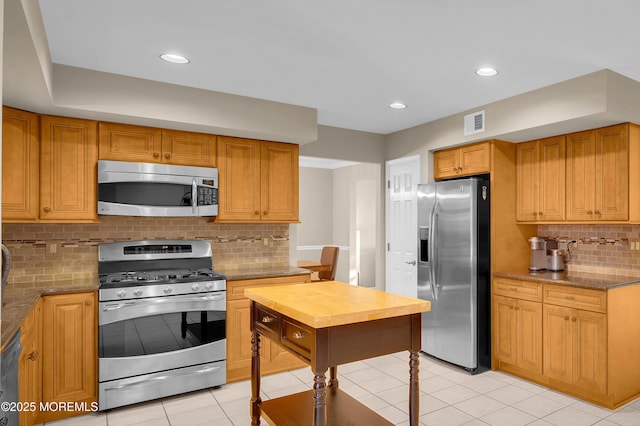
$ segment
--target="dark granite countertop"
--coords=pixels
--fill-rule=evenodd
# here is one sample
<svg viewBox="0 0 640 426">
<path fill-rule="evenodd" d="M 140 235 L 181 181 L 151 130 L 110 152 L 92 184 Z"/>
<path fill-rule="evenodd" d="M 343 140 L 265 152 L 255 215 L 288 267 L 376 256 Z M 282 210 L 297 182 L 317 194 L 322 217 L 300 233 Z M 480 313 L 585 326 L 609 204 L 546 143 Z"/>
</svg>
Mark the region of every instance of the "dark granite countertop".
<svg viewBox="0 0 640 426">
<path fill-rule="evenodd" d="M 228 281 L 265 278 L 274 277 L 299 275 L 304 274 L 310 274 L 311 270 L 290 266 L 263 266 L 259 267 L 247 266 L 246 267 L 214 268 L 219 272 L 225 275 Z"/>
<path fill-rule="evenodd" d="M 556 272 L 547 271 L 533 272 L 526 270 L 517 270 L 519 271 L 497 272 L 493 273 L 494 277 L 512 278 L 522 280 L 548 283 L 580 287 L 601 290 L 609 290 L 624 286 L 631 285 L 640 284 L 640 277 L 623 276 L 566 271 Z"/>
</svg>

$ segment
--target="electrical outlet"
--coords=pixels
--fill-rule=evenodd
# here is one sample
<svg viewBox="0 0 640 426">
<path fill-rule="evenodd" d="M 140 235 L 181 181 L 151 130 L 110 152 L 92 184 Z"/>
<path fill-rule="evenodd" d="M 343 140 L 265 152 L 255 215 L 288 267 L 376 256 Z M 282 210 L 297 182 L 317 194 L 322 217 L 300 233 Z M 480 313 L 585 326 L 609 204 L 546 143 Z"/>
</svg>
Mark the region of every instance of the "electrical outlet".
<svg viewBox="0 0 640 426">
<path fill-rule="evenodd" d="M 60 254 L 60 246 L 59 242 L 51 241 L 46 243 L 45 253 L 45 257 L 58 257 Z"/>
<path fill-rule="evenodd" d="M 268 246 L 269 245 L 269 241 L 268 238 L 264 238 L 263 240 L 263 244 L 264 246 Z"/>
</svg>

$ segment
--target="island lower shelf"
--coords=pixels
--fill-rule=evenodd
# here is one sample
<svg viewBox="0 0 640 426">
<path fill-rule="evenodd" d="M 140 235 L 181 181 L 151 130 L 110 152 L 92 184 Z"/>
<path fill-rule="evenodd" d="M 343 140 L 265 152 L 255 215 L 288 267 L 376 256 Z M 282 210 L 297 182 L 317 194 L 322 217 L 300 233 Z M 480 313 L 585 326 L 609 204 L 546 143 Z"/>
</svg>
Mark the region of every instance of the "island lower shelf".
<svg viewBox="0 0 640 426">
<path fill-rule="evenodd" d="M 393 424 L 358 401 L 340 389 L 330 388 L 326 392 L 327 426 L 342 426 L 346 425 L 361 426 L 389 426 Z M 313 390 L 302 392 L 262 402 L 261 413 L 264 419 L 271 425 L 281 425 L 294 424 L 313 425 L 313 411 L 309 408 L 313 406 Z"/>
</svg>

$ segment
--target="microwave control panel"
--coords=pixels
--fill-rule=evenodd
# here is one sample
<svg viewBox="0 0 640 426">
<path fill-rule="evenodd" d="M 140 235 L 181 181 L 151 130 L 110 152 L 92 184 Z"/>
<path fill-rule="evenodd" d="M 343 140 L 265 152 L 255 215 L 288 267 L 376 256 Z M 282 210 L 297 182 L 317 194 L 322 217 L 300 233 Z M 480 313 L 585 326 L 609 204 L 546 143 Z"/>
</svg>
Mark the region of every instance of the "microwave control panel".
<svg viewBox="0 0 640 426">
<path fill-rule="evenodd" d="M 218 202 L 218 189 L 213 187 L 205 186 L 198 186 L 198 205 L 216 205 Z"/>
</svg>

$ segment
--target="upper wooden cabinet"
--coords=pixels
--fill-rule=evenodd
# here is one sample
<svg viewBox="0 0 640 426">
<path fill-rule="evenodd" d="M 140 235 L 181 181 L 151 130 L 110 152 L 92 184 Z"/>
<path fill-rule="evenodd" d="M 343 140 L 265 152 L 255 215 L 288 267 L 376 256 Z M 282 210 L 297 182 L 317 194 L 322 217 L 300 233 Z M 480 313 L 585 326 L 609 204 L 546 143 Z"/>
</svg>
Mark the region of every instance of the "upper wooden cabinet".
<svg viewBox="0 0 640 426">
<path fill-rule="evenodd" d="M 40 221 L 58 221 L 62 222 L 97 221 L 97 121 L 50 116 L 41 116 L 40 171 Z"/>
<path fill-rule="evenodd" d="M 436 180 L 481 174 L 490 172 L 490 142 L 483 142 L 481 143 L 466 145 L 461 147 L 442 150 L 434 152 L 434 179 Z"/>
<path fill-rule="evenodd" d="M 39 119 L 37 114 L 6 107 L 3 107 L 2 138 L 2 221 L 33 221 L 37 219 L 39 214 Z"/>
<path fill-rule="evenodd" d="M 630 221 L 629 201 L 630 197 L 630 149 L 634 151 L 633 162 L 637 165 L 638 139 L 636 126 L 629 123 L 587 131 L 574 133 L 567 135 L 567 221 Z M 634 128 L 634 138 L 630 141 L 630 127 Z M 636 178 L 632 183 L 637 187 L 638 183 Z"/>
<path fill-rule="evenodd" d="M 216 136 L 207 134 L 173 130 L 165 130 L 157 128 L 113 123 L 99 123 L 99 158 L 103 160 L 132 161 L 208 167 L 213 167 L 217 165 L 216 152 Z"/>
<path fill-rule="evenodd" d="M 268 142 L 221 136 L 218 140 L 218 154 L 220 182 L 219 191 L 219 214 L 216 219 L 217 222 L 297 222 L 299 217 L 298 186 L 299 173 L 298 158 L 299 146 L 294 144 Z"/>
<path fill-rule="evenodd" d="M 564 221 L 565 217 L 565 135 L 517 144 L 516 151 L 517 208 L 516 213 L 517 221 L 530 222 L 543 222 Z"/>
</svg>

